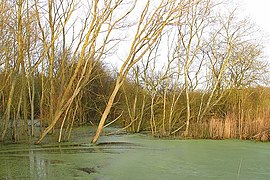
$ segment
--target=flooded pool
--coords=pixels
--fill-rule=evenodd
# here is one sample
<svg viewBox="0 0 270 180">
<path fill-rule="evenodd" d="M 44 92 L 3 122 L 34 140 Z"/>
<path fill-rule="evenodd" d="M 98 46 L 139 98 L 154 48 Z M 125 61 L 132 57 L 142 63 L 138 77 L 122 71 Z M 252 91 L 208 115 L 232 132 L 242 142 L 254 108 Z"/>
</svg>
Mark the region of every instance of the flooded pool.
<svg viewBox="0 0 270 180">
<path fill-rule="evenodd" d="M 1 164 L 0 173 L 0 179 L 94 179 L 98 180 L 109 179 L 115 180 L 128 179 L 144 179 L 148 180 L 155 179 L 256 179 L 270 179 L 270 143 L 263 143 L 247 141 L 229 140 L 216 141 L 214 140 L 165 140 L 155 139 L 148 136 L 139 134 L 115 136 L 104 136 L 99 140 L 100 144 L 94 146 L 88 143 L 90 140 L 88 134 L 81 134 L 80 137 L 76 136 L 71 143 L 45 143 L 41 145 L 13 144 L 8 144 L 0 147 L 0 160 Z"/>
</svg>

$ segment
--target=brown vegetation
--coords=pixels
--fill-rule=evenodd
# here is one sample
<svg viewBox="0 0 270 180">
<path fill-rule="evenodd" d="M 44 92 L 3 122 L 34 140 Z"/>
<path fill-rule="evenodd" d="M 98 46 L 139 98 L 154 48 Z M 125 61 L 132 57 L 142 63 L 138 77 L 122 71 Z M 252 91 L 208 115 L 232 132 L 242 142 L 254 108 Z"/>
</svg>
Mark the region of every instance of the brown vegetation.
<svg viewBox="0 0 270 180">
<path fill-rule="evenodd" d="M 40 143 L 48 134 L 58 132 L 58 142 L 69 140 L 73 127 L 86 125 L 97 126 L 97 132 L 92 140 L 95 144 L 105 125 L 115 125 L 129 132 L 149 132 L 156 137 L 184 137 L 222 139 L 232 138 L 268 141 L 270 137 L 270 105 L 269 66 L 264 56 L 261 42 L 250 37 L 255 36 L 256 27 L 245 19 L 236 18 L 236 10 L 217 13 L 224 4 L 211 0 L 165 0 L 153 1 L 149 0 L 144 2 L 116 0 L 91 1 L 86 5 L 77 0 L 55 1 L 23 0 L 13 1 L 0 1 L 0 124 L 1 141 L 10 139 L 16 142 L 24 135 L 35 137 L 37 130 L 40 134 L 36 143 Z M 109 66 L 119 59 L 118 53 L 123 54 L 121 67 L 113 69 Z"/>
</svg>

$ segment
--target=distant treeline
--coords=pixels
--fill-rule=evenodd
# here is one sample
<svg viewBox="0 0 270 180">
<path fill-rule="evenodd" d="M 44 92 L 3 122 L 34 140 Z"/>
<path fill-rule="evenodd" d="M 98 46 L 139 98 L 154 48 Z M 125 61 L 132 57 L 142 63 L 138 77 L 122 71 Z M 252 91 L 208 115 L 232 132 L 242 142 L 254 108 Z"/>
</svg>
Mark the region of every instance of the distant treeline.
<svg viewBox="0 0 270 180">
<path fill-rule="evenodd" d="M 200 138 L 223 139 L 229 138 L 244 139 L 253 139 L 265 141 L 269 140 L 270 126 L 270 88 L 261 86 L 254 87 L 223 89 L 221 94 L 216 94 L 212 100 L 213 104 L 208 109 L 202 117 L 204 109 L 212 92 L 195 90 L 189 93 L 190 101 L 190 110 L 189 131 L 185 135 L 187 122 L 186 117 L 187 112 L 186 103 L 186 97 L 183 89 L 179 87 L 171 89 L 161 88 L 156 91 L 151 91 L 139 82 L 128 79 L 126 79 L 116 99 L 108 118 L 108 123 L 118 127 L 128 132 L 137 133 L 146 131 L 156 137 L 188 138 Z M 82 89 L 66 118 L 66 123 L 62 126 L 65 130 L 63 135 L 68 141 L 73 126 L 78 127 L 86 125 L 89 126 L 97 126 L 116 79 L 105 65 L 99 64 L 95 66 L 92 76 L 92 81 Z M 16 135 L 18 135 L 31 132 L 31 104 L 27 102 L 26 107 L 27 113 L 24 120 L 22 108 L 18 111 L 15 107 L 21 106 L 20 93 L 15 93 L 13 107 L 11 111 L 10 120 L 8 128 L 10 133 L 14 133 L 14 123 L 16 123 Z M 34 128 L 41 130 L 48 126 L 50 122 L 48 116 L 48 109 L 44 108 L 40 109 L 40 99 L 42 91 L 41 83 L 47 84 L 49 80 L 47 76 L 42 78 L 40 74 L 36 74 L 33 78 L 35 83 L 35 89 L 31 89 L 35 92 L 34 111 L 34 119 L 39 122 L 39 126 Z M 0 107 L 1 121 L 1 129 L 3 130 L 3 123 L 4 105 L 5 99 L 8 95 L 9 91 L 2 91 L 0 98 L 2 103 Z M 5 82 L 5 76 L 1 72 L 0 77 L 1 82 Z M 62 124 L 58 122 L 54 128 L 61 128 Z M 20 89 L 23 85 L 18 83 L 15 89 Z M 50 101 L 48 97 L 44 99 L 44 105 Z M 31 102 L 30 96 L 26 96 L 26 101 Z M 60 84 L 61 80 L 57 80 L 56 84 Z M 55 96 L 55 104 L 59 100 Z M 55 89 L 61 89 L 56 86 Z"/>
</svg>

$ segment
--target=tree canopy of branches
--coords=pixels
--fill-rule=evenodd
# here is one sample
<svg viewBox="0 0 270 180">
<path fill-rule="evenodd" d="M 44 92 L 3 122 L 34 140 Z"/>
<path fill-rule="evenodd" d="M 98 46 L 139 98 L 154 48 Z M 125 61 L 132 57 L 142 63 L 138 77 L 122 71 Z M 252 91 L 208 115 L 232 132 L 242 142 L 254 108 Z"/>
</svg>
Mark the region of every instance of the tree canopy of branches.
<svg viewBox="0 0 270 180">
<path fill-rule="evenodd" d="M 35 136 L 40 133 L 35 143 L 40 144 L 48 133 L 58 133 L 58 142 L 69 140 L 73 127 L 85 125 L 98 126 L 92 142 L 96 143 L 105 126 L 118 122 L 122 129 L 130 132 L 150 131 L 153 136 L 173 136 L 215 138 L 256 138 L 269 139 L 270 128 L 269 117 L 270 111 L 269 81 L 265 81 L 269 76 L 269 65 L 263 53 L 263 48 L 257 28 L 246 19 L 237 16 L 237 9 L 221 10 L 224 5 L 222 1 L 206 0 L 159 0 L 155 1 L 103 0 L 80 1 L 76 0 L 9 0 L 0 2 L 0 129 L 1 135 L 0 140 L 11 139 L 16 142 L 25 136 Z M 256 126 L 250 125 L 255 122 Z"/>
</svg>

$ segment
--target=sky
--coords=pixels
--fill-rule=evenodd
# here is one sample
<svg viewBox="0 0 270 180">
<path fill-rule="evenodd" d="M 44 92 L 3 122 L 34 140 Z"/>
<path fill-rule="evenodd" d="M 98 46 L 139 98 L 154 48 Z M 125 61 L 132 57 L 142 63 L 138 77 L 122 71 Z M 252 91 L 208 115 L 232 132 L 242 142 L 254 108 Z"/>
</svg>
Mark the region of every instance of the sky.
<svg viewBox="0 0 270 180">
<path fill-rule="evenodd" d="M 269 22 L 270 16 L 270 0 L 241 0 L 243 4 L 242 7 L 244 11 L 244 15 L 245 14 L 250 17 L 252 21 L 253 21 L 259 26 L 269 39 L 267 40 L 266 38 L 266 45 L 265 52 L 269 57 L 270 55 L 270 20 Z"/>
</svg>

